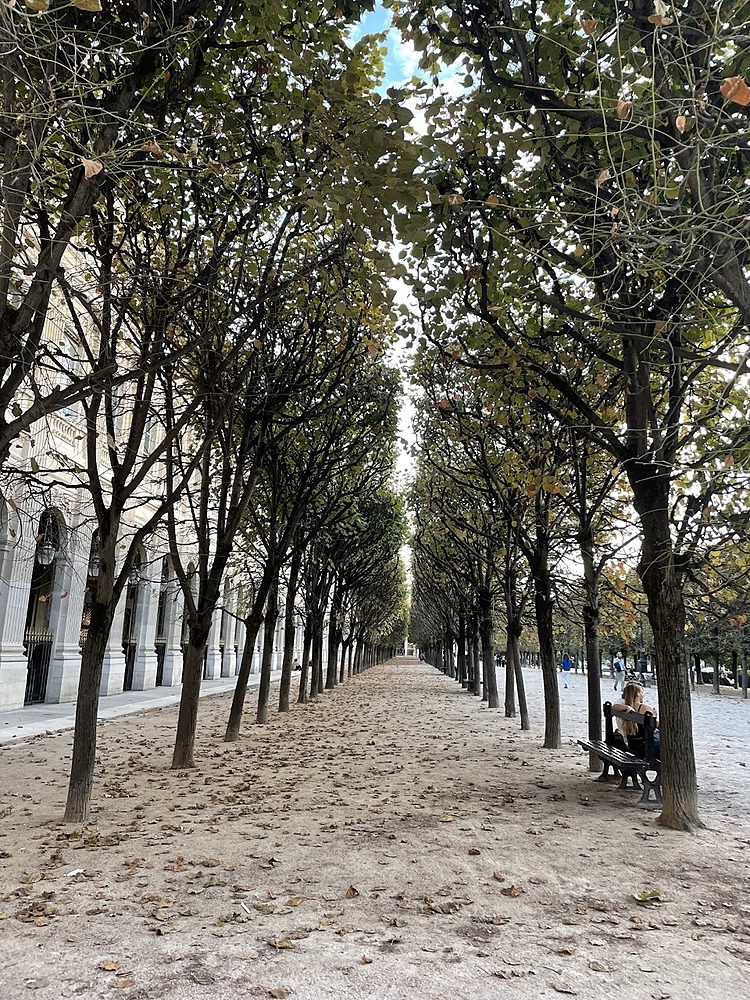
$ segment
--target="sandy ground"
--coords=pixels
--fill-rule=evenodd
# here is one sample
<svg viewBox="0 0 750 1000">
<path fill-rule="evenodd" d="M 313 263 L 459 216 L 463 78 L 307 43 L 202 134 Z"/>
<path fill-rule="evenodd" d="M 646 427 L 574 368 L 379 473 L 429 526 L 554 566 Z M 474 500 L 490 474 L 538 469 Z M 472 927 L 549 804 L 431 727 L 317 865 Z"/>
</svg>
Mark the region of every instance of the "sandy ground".
<svg viewBox="0 0 750 1000">
<path fill-rule="evenodd" d="M 739 1000 L 750 995 L 750 818 L 745 807 L 750 750 L 741 737 L 750 717 L 749 704 L 726 700 L 715 710 L 733 717 L 729 743 L 712 748 L 717 770 L 709 777 L 703 807 L 707 829 L 694 836 L 665 831 L 625 793 L 591 780 L 585 754 L 568 739 L 560 752 L 542 751 L 538 729 L 528 735 L 425 664 L 400 659 L 368 671 L 314 703 L 260 728 L 249 723 L 239 744 L 221 743 L 230 695 L 202 701 L 197 769 L 187 773 L 168 770 L 177 708 L 166 708 L 101 724 L 94 813 L 85 828 L 61 825 L 72 734 L 50 734 L 0 748 L 0 1000 L 127 997 L 131 1000 L 218 1000 L 263 997 L 443 1000 L 567 995 L 588 998 Z M 565 737 L 583 732 L 583 678 L 574 678 L 563 699 Z M 649 907 L 637 903 L 632 893 L 657 888 L 661 899 Z M 529 685 L 536 719 L 542 711 L 533 676 Z"/>
</svg>

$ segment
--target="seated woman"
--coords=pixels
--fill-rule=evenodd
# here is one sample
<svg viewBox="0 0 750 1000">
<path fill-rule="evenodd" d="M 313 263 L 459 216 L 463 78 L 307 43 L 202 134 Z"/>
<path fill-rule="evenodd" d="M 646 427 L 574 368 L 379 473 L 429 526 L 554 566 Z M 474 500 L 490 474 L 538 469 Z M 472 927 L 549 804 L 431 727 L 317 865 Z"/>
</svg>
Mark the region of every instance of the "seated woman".
<svg viewBox="0 0 750 1000">
<path fill-rule="evenodd" d="M 649 712 L 656 717 L 656 709 L 643 702 L 644 688 L 639 682 L 629 681 L 624 686 L 621 699 L 612 703 L 613 717 L 631 711 L 643 714 Z M 617 729 L 630 752 L 641 758 L 645 756 L 645 733 L 643 725 L 621 718 L 616 718 Z M 660 758 L 660 735 L 658 730 L 653 733 L 655 757 Z"/>
</svg>

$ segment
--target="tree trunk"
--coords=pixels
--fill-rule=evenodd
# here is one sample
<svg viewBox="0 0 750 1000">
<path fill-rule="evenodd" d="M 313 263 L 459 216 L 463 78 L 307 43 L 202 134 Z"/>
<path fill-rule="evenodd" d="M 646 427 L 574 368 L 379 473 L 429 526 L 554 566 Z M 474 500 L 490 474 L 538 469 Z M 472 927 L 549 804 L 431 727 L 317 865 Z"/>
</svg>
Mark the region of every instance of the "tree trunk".
<svg viewBox="0 0 750 1000">
<path fill-rule="evenodd" d="M 638 570 L 648 601 L 648 614 L 654 637 L 659 674 L 659 686 L 663 809 L 659 822 L 668 828 L 691 831 L 703 825 L 698 815 L 697 784 L 692 725 L 692 712 L 688 669 L 683 655 L 685 614 L 683 596 L 675 570 L 669 520 L 669 478 L 662 468 L 634 462 L 627 468 L 643 532 L 642 552 Z"/>
<path fill-rule="evenodd" d="M 480 617 L 480 625 L 483 661 L 486 684 L 488 707 L 492 709 L 499 707 L 499 696 L 492 638 L 493 627 L 492 622 L 491 591 L 489 586 L 484 586 L 479 589 L 478 598 Z"/>
<path fill-rule="evenodd" d="M 236 741 L 239 737 L 242 717 L 255 644 L 260 627 L 264 619 L 264 607 L 274 579 L 273 573 L 265 573 L 256 593 L 251 612 L 245 620 L 246 632 L 245 648 L 236 684 L 224 739 L 227 742 Z"/>
<path fill-rule="evenodd" d="M 316 611 L 313 616 L 312 641 L 312 666 L 311 675 L 310 698 L 312 700 L 316 699 L 319 693 L 322 693 L 322 655 L 323 639 L 324 617 L 323 613 Z"/>
<path fill-rule="evenodd" d="M 264 638 L 260 680 L 256 716 L 256 723 L 263 724 L 268 723 L 268 711 L 271 677 L 274 639 L 278 617 L 278 576 L 274 581 L 269 592 L 264 627 Z"/>
<path fill-rule="evenodd" d="M 465 615 L 460 614 L 458 618 L 458 629 L 457 644 L 458 648 L 457 659 L 457 666 L 458 678 L 463 689 L 467 687 L 466 647 L 466 622 Z"/>
<path fill-rule="evenodd" d="M 514 718 L 516 714 L 515 681 L 515 664 L 512 655 L 512 636 L 509 624 L 507 630 L 505 674 L 504 702 L 505 718 Z"/>
<path fill-rule="evenodd" d="M 520 727 L 522 731 L 528 731 L 531 729 L 525 690 L 525 681 L 522 669 L 519 642 L 519 637 L 514 633 L 511 638 L 511 646 L 510 650 L 518 695 L 519 710 L 520 716 Z"/>
<path fill-rule="evenodd" d="M 310 673 L 310 654 L 312 639 L 312 620 L 308 613 L 305 623 L 303 638 L 303 646 L 301 662 L 301 669 L 297 703 L 306 704 L 308 699 L 307 686 Z"/>
<path fill-rule="evenodd" d="M 542 673 L 545 704 L 545 733 L 543 747 L 550 749 L 559 749 L 561 745 L 561 733 L 559 692 L 555 662 L 553 630 L 553 603 L 551 592 L 550 581 L 545 559 L 535 558 L 532 570 L 534 576 L 535 590 L 534 598 L 536 615 L 537 631 L 540 649 L 540 661 Z"/>
<path fill-rule="evenodd" d="M 582 530 L 579 540 L 584 570 L 584 599 L 583 614 L 586 655 L 588 666 L 587 687 L 588 709 L 588 740 L 602 740 L 602 700 L 598 637 L 599 609 L 598 576 L 595 564 L 592 530 L 588 525 L 586 530 Z M 589 771 L 598 772 L 602 769 L 601 761 L 594 752 L 589 753 Z"/>
<path fill-rule="evenodd" d="M 295 605 L 299 572 L 302 557 L 295 552 L 292 558 L 288 577 L 285 601 L 285 608 L 282 671 L 279 693 L 279 712 L 288 712 L 290 708 L 290 695 L 292 675 L 292 664 L 296 629 L 295 624 Z"/>
<path fill-rule="evenodd" d="M 113 572 L 111 570 L 98 581 L 91 609 L 91 619 L 82 655 L 76 706 L 72 758 L 64 820 L 69 823 L 81 823 L 88 819 L 95 771 L 98 704 L 104 657 L 118 599 L 112 593 Z M 100 563 L 100 577 L 105 570 Z"/>
<path fill-rule="evenodd" d="M 334 587 L 329 615 L 328 652 L 325 687 L 326 690 L 332 690 L 336 687 L 338 656 L 338 647 L 339 643 L 338 626 L 340 606 L 340 595 L 338 587 Z"/>
<path fill-rule="evenodd" d="M 506 560 L 504 586 L 504 596 L 506 616 L 506 636 L 505 703 L 505 716 L 509 718 L 515 717 L 516 713 L 515 680 L 517 673 L 514 652 L 520 667 L 520 656 L 518 645 L 522 627 L 517 588 L 517 574 L 507 558 Z"/>
</svg>

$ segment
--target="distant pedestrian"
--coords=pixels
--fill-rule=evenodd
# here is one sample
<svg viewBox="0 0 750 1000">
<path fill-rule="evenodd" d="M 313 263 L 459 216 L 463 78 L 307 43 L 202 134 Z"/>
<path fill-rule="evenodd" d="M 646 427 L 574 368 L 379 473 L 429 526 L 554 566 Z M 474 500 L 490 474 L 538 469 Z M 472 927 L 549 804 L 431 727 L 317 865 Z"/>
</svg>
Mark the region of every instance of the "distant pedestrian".
<svg viewBox="0 0 750 1000">
<path fill-rule="evenodd" d="M 292 663 L 292 669 L 294 672 L 299 671 L 301 671 L 301 665 L 298 659 L 295 657 Z"/>
<path fill-rule="evenodd" d="M 613 668 L 615 676 L 614 690 L 618 690 L 618 685 L 624 685 L 625 679 L 625 661 L 624 661 L 622 652 L 617 652 L 613 661 Z"/>
<path fill-rule="evenodd" d="M 567 681 L 570 675 L 570 671 L 572 667 L 572 663 L 569 656 L 566 652 L 562 658 L 561 665 L 564 683 L 564 688 L 568 687 Z"/>
</svg>

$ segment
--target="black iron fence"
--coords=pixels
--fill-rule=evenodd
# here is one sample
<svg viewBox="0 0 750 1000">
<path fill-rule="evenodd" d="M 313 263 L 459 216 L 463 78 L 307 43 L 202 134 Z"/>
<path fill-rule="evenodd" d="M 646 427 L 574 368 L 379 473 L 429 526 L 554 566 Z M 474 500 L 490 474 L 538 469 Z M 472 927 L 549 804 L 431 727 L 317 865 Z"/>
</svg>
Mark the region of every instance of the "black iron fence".
<svg viewBox="0 0 750 1000">
<path fill-rule="evenodd" d="M 42 633 L 27 632 L 24 638 L 24 647 L 28 660 L 27 679 L 24 703 L 29 704 L 43 703 L 45 699 L 54 635 L 46 632 Z"/>
</svg>

